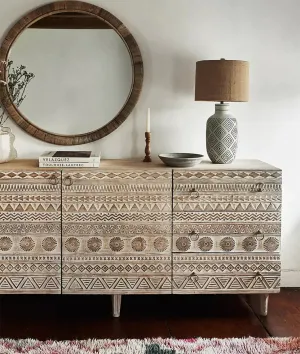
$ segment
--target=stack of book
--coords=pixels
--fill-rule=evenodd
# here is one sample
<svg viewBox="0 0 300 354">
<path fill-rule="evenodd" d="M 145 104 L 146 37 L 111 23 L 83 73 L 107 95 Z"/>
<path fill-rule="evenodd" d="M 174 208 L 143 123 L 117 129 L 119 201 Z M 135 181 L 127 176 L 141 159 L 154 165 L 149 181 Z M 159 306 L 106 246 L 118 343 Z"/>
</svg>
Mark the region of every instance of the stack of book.
<svg viewBox="0 0 300 354">
<path fill-rule="evenodd" d="M 100 154 L 95 154 L 91 151 L 49 151 L 42 154 L 39 158 L 39 167 L 68 167 L 72 168 L 85 167 L 100 167 Z"/>
</svg>

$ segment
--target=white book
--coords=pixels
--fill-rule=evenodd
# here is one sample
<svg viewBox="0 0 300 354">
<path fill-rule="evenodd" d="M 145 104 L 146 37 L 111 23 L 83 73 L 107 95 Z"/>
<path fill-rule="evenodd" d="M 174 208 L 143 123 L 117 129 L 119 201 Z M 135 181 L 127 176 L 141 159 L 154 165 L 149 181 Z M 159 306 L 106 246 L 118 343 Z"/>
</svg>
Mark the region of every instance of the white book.
<svg viewBox="0 0 300 354">
<path fill-rule="evenodd" d="M 100 154 L 96 154 L 91 151 L 47 151 L 42 154 L 39 158 L 39 163 L 48 163 L 52 162 L 57 163 L 100 163 Z"/>
<path fill-rule="evenodd" d="M 82 168 L 95 167 L 99 167 L 101 163 L 97 162 L 93 163 L 87 162 L 88 163 L 64 162 L 39 162 L 39 167 L 46 168 L 60 167 L 67 168 Z"/>
</svg>

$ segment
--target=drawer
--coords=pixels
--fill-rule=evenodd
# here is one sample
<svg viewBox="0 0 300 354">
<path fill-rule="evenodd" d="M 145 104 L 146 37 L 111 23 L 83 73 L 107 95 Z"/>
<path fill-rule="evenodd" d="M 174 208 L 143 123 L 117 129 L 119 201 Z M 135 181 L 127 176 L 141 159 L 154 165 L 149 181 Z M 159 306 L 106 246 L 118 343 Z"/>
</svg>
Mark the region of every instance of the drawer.
<svg viewBox="0 0 300 354">
<path fill-rule="evenodd" d="M 247 255 L 241 254 L 229 255 L 209 254 L 211 255 L 189 254 L 173 254 L 173 293 L 252 293 L 267 293 L 278 292 L 280 287 L 280 255 L 275 255 L 261 254 Z"/>
<path fill-rule="evenodd" d="M 281 171 L 221 171 L 217 172 L 199 171 L 175 171 L 174 176 L 173 195 L 174 193 L 173 208 L 173 212 L 234 212 L 276 212 L 280 211 L 281 203 Z"/>
<path fill-rule="evenodd" d="M 281 203 L 281 171 L 209 171 L 175 171 L 174 176 L 173 193 L 174 197 L 173 204 L 173 212 L 212 212 L 273 212 L 280 211 Z"/>
<path fill-rule="evenodd" d="M 63 257 L 63 266 L 62 287 L 63 293 L 70 294 L 121 294 L 171 294 L 171 257 L 167 255 L 155 256 L 157 255 L 129 256 L 113 256 L 109 255 L 105 256 L 89 256 L 79 257 L 75 255 L 72 257 Z"/>
<path fill-rule="evenodd" d="M 190 234 L 178 235 L 173 235 L 173 252 L 226 252 L 230 253 L 241 252 L 241 253 L 248 252 L 270 252 L 272 253 L 280 251 L 280 235 L 265 235 L 263 234 L 251 235 L 201 235 L 194 233 Z"/>
</svg>

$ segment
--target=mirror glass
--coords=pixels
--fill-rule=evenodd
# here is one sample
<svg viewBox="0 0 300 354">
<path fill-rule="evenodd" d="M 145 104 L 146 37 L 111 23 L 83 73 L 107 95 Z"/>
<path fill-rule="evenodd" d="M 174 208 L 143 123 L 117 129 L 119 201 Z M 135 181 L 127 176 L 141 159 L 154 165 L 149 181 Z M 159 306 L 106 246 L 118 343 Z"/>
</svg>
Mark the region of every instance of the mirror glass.
<svg viewBox="0 0 300 354">
<path fill-rule="evenodd" d="M 131 57 L 126 45 L 118 34 L 106 23 L 93 15 L 75 12 L 63 12 L 50 15 L 39 20 L 22 32 L 13 45 L 9 54 L 9 82 L 14 81 L 14 90 L 9 89 L 11 97 L 23 116 L 36 126 L 51 133 L 62 135 L 82 134 L 97 130 L 112 120 L 118 113 L 126 102 L 131 92 L 133 80 L 133 73 Z"/>
</svg>

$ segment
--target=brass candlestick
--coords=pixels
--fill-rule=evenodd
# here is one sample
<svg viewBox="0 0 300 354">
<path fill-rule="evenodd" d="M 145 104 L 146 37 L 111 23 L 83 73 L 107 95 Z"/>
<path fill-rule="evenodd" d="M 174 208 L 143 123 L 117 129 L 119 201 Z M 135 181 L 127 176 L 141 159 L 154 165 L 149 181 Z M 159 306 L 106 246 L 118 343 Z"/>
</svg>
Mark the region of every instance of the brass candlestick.
<svg viewBox="0 0 300 354">
<path fill-rule="evenodd" d="M 151 133 L 149 132 L 145 132 L 145 139 L 146 143 L 145 152 L 145 157 L 143 161 L 144 162 L 152 162 L 151 158 L 151 154 L 150 143 Z"/>
</svg>

